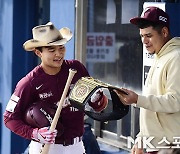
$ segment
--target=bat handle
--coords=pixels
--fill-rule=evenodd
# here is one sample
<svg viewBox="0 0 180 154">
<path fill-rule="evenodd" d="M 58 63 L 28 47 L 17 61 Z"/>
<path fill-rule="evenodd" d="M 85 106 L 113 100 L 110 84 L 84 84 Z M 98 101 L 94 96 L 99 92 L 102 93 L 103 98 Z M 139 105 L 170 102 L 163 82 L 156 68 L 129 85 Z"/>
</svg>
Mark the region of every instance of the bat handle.
<svg viewBox="0 0 180 154">
<path fill-rule="evenodd" d="M 40 149 L 40 154 L 48 154 L 50 146 L 50 144 L 43 144 L 41 150 Z"/>
</svg>

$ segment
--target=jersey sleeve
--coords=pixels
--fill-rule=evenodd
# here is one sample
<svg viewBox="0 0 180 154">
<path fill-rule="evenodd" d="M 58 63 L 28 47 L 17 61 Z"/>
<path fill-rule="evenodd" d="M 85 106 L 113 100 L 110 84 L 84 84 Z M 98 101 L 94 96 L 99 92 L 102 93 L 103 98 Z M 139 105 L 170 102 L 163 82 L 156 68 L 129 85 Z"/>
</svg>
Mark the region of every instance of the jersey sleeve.
<svg viewBox="0 0 180 154">
<path fill-rule="evenodd" d="M 33 130 L 33 128 L 25 123 L 24 118 L 24 113 L 29 103 L 33 101 L 31 86 L 30 82 L 25 78 L 23 78 L 23 79 L 19 81 L 6 107 L 6 109 L 3 115 L 4 117 L 4 122 L 6 127 L 16 134 L 27 139 L 31 139 L 31 135 Z"/>
</svg>

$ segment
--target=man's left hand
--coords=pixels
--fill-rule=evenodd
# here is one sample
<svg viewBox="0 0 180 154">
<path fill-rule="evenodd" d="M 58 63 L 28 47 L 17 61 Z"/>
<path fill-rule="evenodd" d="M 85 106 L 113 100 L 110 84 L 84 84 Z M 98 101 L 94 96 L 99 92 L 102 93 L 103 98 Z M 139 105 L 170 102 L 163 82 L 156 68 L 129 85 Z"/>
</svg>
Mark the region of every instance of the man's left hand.
<svg viewBox="0 0 180 154">
<path fill-rule="evenodd" d="M 138 99 L 138 95 L 134 92 L 130 90 L 123 88 L 121 89 L 126 93 L 128 94 L 125 94 L 116 90 L 115 91 L 119 97 L 121 101 L 124 105 L 130 105 L 134 103 L 136 104 Z"/>
</svg>

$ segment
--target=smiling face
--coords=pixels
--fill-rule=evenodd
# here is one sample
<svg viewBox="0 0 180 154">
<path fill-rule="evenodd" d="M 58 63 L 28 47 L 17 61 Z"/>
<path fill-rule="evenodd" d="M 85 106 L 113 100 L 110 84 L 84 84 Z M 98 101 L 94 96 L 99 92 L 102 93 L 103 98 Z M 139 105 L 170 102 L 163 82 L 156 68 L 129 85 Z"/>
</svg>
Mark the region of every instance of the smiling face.
<svg viewBox="0 0 180 154">
<path fill-rule="evenodd" d="M 167 28 L 168 27 L 163 27 L 160 31 L 154 30 L 152 26 L 149 26 L 149 27 L 141 29 L 140 27 L 140 33 L 141 39 L 143 44 L 150 54 L 158 53 L 164 44 L 168 41 L 169 37 L 169 32 Z"/>
<path fill-rule="evenodd" d="M 64 46 L 60 45 L 62 46 L 58 46 L 42 47 L 41 50 L 43 51 L 41 51 L 37 49 L 36 48 L 35 53 L 39 58 L 40 56 L 42 63 L 41 61 L 41 65 L 44 71 L 48 74 L 53 75 L 59 72 L 61 68 L 61 66 L 63 62 L 65 54 L 65 46 Z"/>
</svg>

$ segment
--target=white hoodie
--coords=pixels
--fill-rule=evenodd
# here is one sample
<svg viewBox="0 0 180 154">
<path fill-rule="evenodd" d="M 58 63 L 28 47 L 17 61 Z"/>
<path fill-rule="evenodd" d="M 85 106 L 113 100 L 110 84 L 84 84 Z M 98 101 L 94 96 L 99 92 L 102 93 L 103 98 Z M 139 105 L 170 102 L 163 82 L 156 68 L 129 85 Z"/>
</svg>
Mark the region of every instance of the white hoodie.
<svg viewBox="0 0 180 154">
<path fill-rule="evenodd" d="M 140 132 L 138 136 L 154 137 L 151 143 L 156 149 L 146 149 L 149 151 L 153 151 L 157 149 L 161 146 L 166 145 L 170 142 L 174 143 L 177 138 L 180 146 L 180 38 L 176 37 L 167 42 L 162 48 L 159 53 L 155 55 L 155 58 L 153 64 L 150 69 L 146 82 L 144 90 L 143 95 L 139 95 L 137 103 L 137 107 L 141 107 L 140 110 Z M 164 136 L 164 141 L 162 140 Z M 176 144 L 178 147 L 177 143 Z"/>
</svg>

